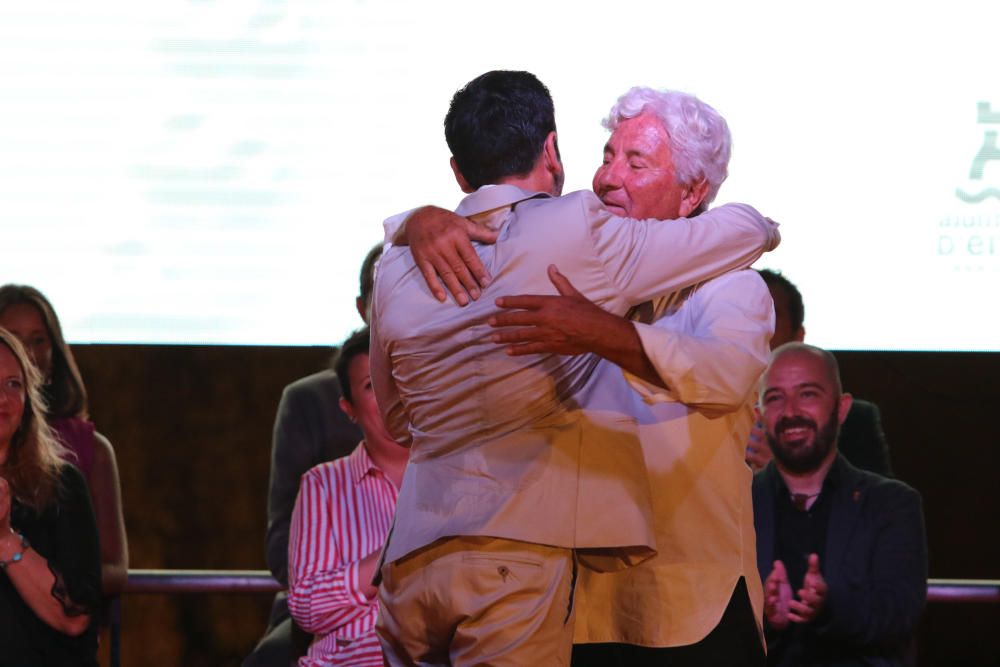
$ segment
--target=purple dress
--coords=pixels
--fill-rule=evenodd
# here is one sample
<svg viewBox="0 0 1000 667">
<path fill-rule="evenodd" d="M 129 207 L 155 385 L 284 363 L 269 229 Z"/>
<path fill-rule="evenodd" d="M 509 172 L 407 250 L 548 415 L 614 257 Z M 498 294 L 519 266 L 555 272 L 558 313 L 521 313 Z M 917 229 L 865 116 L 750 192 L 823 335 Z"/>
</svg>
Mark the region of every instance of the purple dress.
<svg viewBox="0 0 1000 667">
<path fill-rule="evenodd" d="M 54 419 L 50 423 L 50 427 L 63 445 L 67 447 L 75 456 L 65 455 L 64 459 L 76 465 L 82 472 L 86 480 L 90 480 L 95 454 L 95 427 L 92 422 L 76 417 Z"/>
</svg>

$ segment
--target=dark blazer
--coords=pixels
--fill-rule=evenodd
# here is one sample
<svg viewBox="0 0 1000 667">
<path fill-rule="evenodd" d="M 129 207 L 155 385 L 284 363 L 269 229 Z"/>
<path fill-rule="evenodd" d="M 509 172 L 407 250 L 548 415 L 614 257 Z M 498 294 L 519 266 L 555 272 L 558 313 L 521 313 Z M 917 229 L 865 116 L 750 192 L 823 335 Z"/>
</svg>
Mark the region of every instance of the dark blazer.
<svg viewBox="0 0 1000 667">
<path fill-rule="evenodd" d="M 820 566 L 829 589 L 824 609 L 819 618 L 804 628 L 795 629 L 805 654 L 783 663 L 800 667 L 808 665 L 904 665 L 926 598 L 927 574 L 927 549 L 921 498 L 915 490 L 901 482 L 860 470 L 839 455 L 834 463 L 840 482 L 834 492 L 830 509 L 825 556 Z M 758 554 L 757 561 L 762 580 L 766 580 L 773 567 L 775 539 L 774 531 L 775 499 L 779 486 L 779 474 L 773 462 L 755 476 L 752 487 Z M 781 633 L 767 629 L 769 647 L 782 641 Z M 801 582 L 790 582 L 794 591 Z"/>
<path fill-rule="evenodd" d="M 875 404 L 856 398 L 841 428 L 838 443 L 838 450 L 855 467 L 889 477 L 893 476 L 887 442 L 882 427 L 879 409 Z"/>
<path fill-rule="evenodd" d="M 337 377 L 332 370 L 325 370 L 293 382 L 284 389 L 278 406 L 273 433 L 268 501 L 268 521 L 266 543 L 266 559 L 269 569 L 278 581 L 287 586 L 288 545 L 290 522 L 302 475 L 314 466 L 349 454 L 362 439 L 362 432 L 339 408 L 341 393 Z M 266 634 L 244 662 L 243 667 L 270 667 L 292 663 L 296 657 L 303 655 L 310 637 L 294 625 L 287 608 L 287 592 L 281 591 L 274 598 Z"/>
<path fill-rule="evenodd" d="M 287 586 L 287 570 L 289 526 L 302 475 L 314 466 L 348 455 L 362 439 L 362 432 L 339 408 L 341 393 L 337 377 L 332 370 L 325 370 L 293 382 L 283 390 L 274 424 L 268 501 L 267 556 L 268 567 L 277 580 Z"/>
</svg>

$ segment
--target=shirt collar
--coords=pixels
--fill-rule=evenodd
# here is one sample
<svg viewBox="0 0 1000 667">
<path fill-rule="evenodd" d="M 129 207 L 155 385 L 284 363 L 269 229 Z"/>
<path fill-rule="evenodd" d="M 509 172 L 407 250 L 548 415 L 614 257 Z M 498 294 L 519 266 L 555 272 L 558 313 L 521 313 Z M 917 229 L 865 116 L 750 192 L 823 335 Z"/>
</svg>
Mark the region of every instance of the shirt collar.
<svg viewBox="0 0 1000 667">
<path fill-rule="evenodd" d="M 499 184 L 488 187 L 483 187 L 465 197 L 456 209 L 455 213 L 466 217 L 504 207 L 508 207 L 523 201 L 538 197 L 547 198 L 552 196 L 545 193 L 534 192 L 511 185 L 505 184 Z"/>
<path fill-rule="evenodd" d="M 364 440 L 362 440 L 348 458 L 348 466 L 353 483 L 358 484 L 368 475 L 374 472 L 383 473 L 374 463 L 367 452 Z"/>
</svg>

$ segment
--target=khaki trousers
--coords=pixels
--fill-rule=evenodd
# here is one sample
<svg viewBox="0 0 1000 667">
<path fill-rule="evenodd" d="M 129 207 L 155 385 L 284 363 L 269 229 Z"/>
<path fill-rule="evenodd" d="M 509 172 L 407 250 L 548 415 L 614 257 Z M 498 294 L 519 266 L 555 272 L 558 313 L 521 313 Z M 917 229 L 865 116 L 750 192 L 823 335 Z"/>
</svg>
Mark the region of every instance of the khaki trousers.
<svg viewBox="0 0 1000 667">
<path fill-rule="evenodd" d="M 398 561 L 384 565 L 379 593 L 380 610 L 376 628 L 388 666 L 395 667 L 560 667 L 569 665 L 573 633 L 572 597 L 575 575 L 574 554 L 568 549 L 489 537 L 456 537 L 440 540 Z"/>
</svg>

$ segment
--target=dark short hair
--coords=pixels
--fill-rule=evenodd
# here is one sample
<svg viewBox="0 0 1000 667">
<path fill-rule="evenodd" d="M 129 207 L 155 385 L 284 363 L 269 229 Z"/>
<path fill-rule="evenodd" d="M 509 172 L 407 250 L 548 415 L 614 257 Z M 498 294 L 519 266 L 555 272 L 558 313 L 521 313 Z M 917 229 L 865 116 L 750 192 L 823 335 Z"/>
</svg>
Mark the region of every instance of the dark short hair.
<svg viewBox="0 0 1000 667">
<path fill-rule="evenodd" d="M 793 332 L 801 329 L 804 322 L 804 305 L 802 295 L 796 286 L 779 271 L 764 269 L 758 272 L 771 291 L 777 286 L 783 290 L 787 298 L 789 318 Z"/>
<path fill-rule="evenodd" d="M 541 154 L 547 136 L 555 131 L 554 106 L 548 89 L 531 72 L 496 70 L 478 76 L 454 94 L 444 122 L 446 141 L 459 170 L 473 188 L 495 183 L 506 177 L 528 174 Z"/>
<path fill-rule="evenodd" d="M 366 326 L 351 334 L 340 347 L 334 358 L 332 366 L 335 372 L 341 389 L 342 397 L 349 403 L 353 403 L 350 384 L 349 367 L 352 359 L 361 354 L 368 354 L 370 347 L 370 328 Z"/>
<path fill-rule="evenodd" d="M 376 264 L 383 251 L 383 243 L 378 243 L 370 249 L 365 258 L 361 267 L 359 279 L 359 296 L 361 299 L 366 313 L 369 312 L 371 305 L 371 300 L 374 284 L 374 276 Z"/>
<path fill-rule="evenodd" d="M 42 393 L 48 406 L 47 416 L 51 418 L 60 418 L 73 417 L 86 418 L 88 405 L 87 392 L 70 347 L 65 341 L 59 320 L 49 300 L 37 289 L 27 285 L 7 284 L 0 287 L 0 313 L 14 305 L 30 305 L 37 309 L 46 328 L 52 350 L 52 361 L 51 376 L 42 387 Z"/>
</svg>

